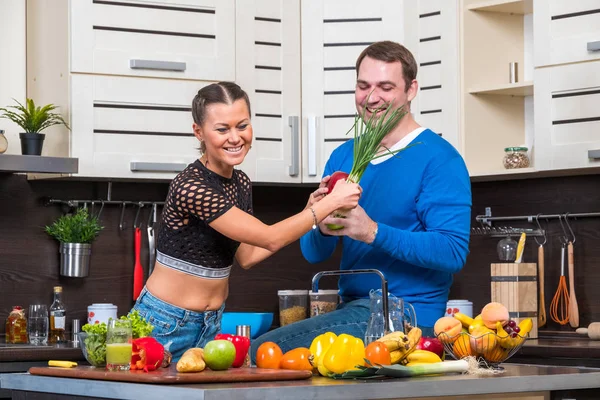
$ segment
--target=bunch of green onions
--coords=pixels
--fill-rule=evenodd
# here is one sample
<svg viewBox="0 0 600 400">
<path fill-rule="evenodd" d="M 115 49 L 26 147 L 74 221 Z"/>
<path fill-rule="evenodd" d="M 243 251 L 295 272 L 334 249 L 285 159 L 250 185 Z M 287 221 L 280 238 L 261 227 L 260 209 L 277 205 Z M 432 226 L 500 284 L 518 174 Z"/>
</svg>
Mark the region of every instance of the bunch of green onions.
<svg viewBox="0 0 600 400">
<path fill-rule="evenodd" d="M 404 108 L 404 105 L 394 109 L 387 108 L 383 114 L 378 118 L 374 117 L 382 109 L 383 105 L 376 109 L 369 119 L 366 119 L 366 106 L 363 110 L 362 115 L 358 114 L 355 117 L 354 125 L 348 132 L 354 129 L 354 139 L 353 162 L 352 168 L 346 181 L 351 182 L 358 183 L 363 175 L 370 162 L 375 159 L 391 154 L 393 155 L 405 149 L 405 148 L 392 151 L 386 148 L 387 151 L 377 155 L 380 148 L 380 144 L 384 137 L 394 129 L 399 122 L 407 113 Z"/>
</svg>

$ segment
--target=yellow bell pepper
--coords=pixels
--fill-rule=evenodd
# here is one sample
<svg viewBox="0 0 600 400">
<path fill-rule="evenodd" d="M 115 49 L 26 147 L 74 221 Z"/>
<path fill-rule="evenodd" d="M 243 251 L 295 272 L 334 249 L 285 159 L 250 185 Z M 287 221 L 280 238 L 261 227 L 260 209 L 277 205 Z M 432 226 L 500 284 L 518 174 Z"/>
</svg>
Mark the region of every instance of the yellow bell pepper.
<svg viewBox="0 0 600 400">
<path fill-rule="evenodd" d="M 363 341 L 360 339 L 347 334 L 340 334 L 326 352 L 323 361 L 323 366 L 329 371 L 338 374 L 340 374 L 346 371 L 356 369 L 356 365 L 364 365 L 365 351 L 365 347 Z"/>
<path fill-rule="evenodd" d="M 324 356 L 328 349 L 333 344 L 337 337 L 335 333 L 331 332 L 327 332 L 314 338 L 309 349 L 314 358 L 313 359 L 313 363 L 317 368 L 318 372 L 323 376 L 327 376 L 330 372 L 324 367 L 323 362 Z"/>
</svg>

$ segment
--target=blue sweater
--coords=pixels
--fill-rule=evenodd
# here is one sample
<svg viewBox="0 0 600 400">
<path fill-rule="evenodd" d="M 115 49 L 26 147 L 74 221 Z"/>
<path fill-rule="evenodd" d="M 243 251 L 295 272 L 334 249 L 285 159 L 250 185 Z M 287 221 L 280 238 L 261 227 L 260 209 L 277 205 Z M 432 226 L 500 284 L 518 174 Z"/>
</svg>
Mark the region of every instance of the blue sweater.
<svg viewBox="0 0 600 400">
<path fill-rule="evenodd" d="M 370 268 L 379 269 L 387 277 L 390 292 L 412 304 L 416 310 L 418 326 L 432 327 L 437 319 L 443 315 L 453 274 L 461 270 L 467 258 L 470 230 L 471 204 L 470 178 L 462 157 L 447 141 L 428 129 L 417 136 L 412 146 L 400 152 L 395 156 L 379 164 L 369 164 L 360 182 L 363 192 L 359 202 L 371 219 L 378 223 L 378 231 L 375 241 L 369 245 L 342 235 L 343 253 L 340 268 L 344 270 Z M 324 236 L 318 228 L 303 236 L 300 241 L 302 253 L 310 263 L 321 262 L 331 257 L 340 238 L 335 236 Z M 357 298 L 368 298 L 370 289 L 381 288 L 380 279 L 375 274 L 343 275 L 339 282 L 340 294 L 345 301 Z M 325 168 L 324 175 L 329 175 L 338 170 L 349 172 L 353 161 L 353 139 L 336 148 L 330 157 Z"/>
</svg>

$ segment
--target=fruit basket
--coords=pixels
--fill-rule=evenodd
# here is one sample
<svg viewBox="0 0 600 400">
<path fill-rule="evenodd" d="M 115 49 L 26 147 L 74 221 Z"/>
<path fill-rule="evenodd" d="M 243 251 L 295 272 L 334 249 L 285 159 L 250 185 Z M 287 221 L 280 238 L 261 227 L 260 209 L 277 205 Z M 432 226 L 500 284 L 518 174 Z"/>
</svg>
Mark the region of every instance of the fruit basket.
<svg viewBox="0 0 600 400">
<path fill-rule="evenodd" d="M 445 351 L 458 360 L 468 356 L 475 356 L 481 364 L 486 364 L 493 368 L 501 368 L 497 365 L 507 360 L 519 350 L 525 342 L 528 335 L 522 336 L 517 333 L 502 336 L 495 332 L 491 331 L 478 336 L 473 335 L 466 332 L 462 332 L 454 336 L 450 336 L 444 332 L 442 332 L 436 336 L 443 343 Z"/>
</svg>

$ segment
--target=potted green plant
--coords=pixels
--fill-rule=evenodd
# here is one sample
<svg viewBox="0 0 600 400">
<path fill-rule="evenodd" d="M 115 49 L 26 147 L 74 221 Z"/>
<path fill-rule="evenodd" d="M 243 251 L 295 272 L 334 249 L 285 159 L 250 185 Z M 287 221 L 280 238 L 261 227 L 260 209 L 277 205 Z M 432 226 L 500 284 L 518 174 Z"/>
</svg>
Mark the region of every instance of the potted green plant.
<svg viewBox="0 0 600 400">
<path fill-rule="evenodd" d="M 48 104 L 41 107 L 37 107 L 32 99 L 26 98 L 26 106 L 15 100 L 18 105 L 4 108 L 0 108 L 1 113 L 0 118 L 8 119 L 20 126 L 25 132 L 20 133 L 21 147 L 23 155 L 41 155 L 45 135 L 40 131 L 52 126 L 61 124 L 70 129 L 67 123 L 59 113 L 52 112 L 59 107 L 52 104 Z"/>
<path fill-rule="evenodd" d="M 64 276 L 75 277 L 84 277 L 88 275 L 91 255 L 91 244 L 97 237 L 103 228 L 96 217 L 90 216 L 87 209 L 82 208 L 77 210 L 74 214 L 69 214 L 62 216 L 50 225 L 45 227 L 45 231 L 52 237 L 60 242 L 60 274 Z"/>
</svg>

